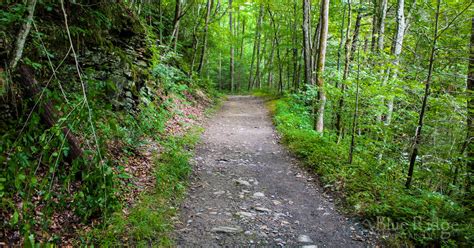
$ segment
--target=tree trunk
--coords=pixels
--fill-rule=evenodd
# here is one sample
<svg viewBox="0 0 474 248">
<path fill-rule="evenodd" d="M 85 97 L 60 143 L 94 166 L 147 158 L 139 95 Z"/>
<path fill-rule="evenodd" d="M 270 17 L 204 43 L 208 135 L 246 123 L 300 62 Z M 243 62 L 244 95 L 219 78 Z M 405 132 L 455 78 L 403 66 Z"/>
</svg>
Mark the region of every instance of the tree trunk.
<svg viewBox="0 0 474 248">
<path fill-rule="evenodd" d="M 24 65 L 19 67 L 20 77 L 20 82 L 21 86 L 26 93 L 24 98 L 30 98 L 37 99 L 41 93 L 41 91 L 35 78 L 32 69 Z M 71 132 L 69 128 L 65 127 L 61 129 L 70 146 L 70 151 L 67 158 L 69 162 L 71 162 L 78 157 L 82 156 L 83 152 L 80 147 L 80 143 L 76 136 Z M 47 126 L 49 128 L 53 127 L 57 123 L 58 115 L 53 106 L 51 101 L 45 101 L 45 103 L 40 105 L 43 108 L 38 110 L 42 120 Z"/>
<path fill-rule="evenodd" d="M 404 0 L 398 0 L 397 17 L 397 30 L 395 38 L 393 45 L 393 50 L 392 52 L 394 56 L 393 65 L 394 69 L 391 77 L 392 81 L 397 78 L 397 68 L 399 64 L 400 60 L 400 56 L 402 49 L 405 27 L 404 4 Z M 388 125 L 391 123 L 393 111 L 394 97 L 389 97 L 387 105 L 388 109 L 386 117 L 386 124 Z"/>
<path fill-rule="evenodd" d="M 293 27 L 292 38 L 293 46 L 292 51 L 293 49 L 293 83 L 295 90 L 298 90 L 299 86 L 299 80 L 297 76 L 298 66 L 298 39 L 297 41 L 298 36 L 296 31 L 297 29 L 297 19 L 298 18 L 294 18 Z M 293 6 L 294 8 L 294 13 L 295 17 L 296 17 L 297 13 L 297 2 L 295 1 Z"/>
<path fill-rule="evenodd" d="M 207 0 L 206 10 L 205 23 L 203 37 L 203 43 L 201 49 L 201 54 L 199 64 L 197 71 L 199 74 L 202 70 L 206 53 L 207 45 L 208 33 L 209 19 L 211 8 L 211 0 Z"/>
<path fill-rule="evenodd" d="M 378 31 L 377 50 L 378 52 L 383 51 L 384 45 L 384 39 L 385 25 L 385 21 L 387 9 L 387 0 L 381 0 L 380 9 L 380 15 L 378 23 L 379 26 Z"/>
<path fill-rule="evenodd" d="M 171 38 L 173 48 L 176 52 L 178 38 L 179 34 L 179 27 L 181 12 L 181 6 L 180 1 L 182 0 L 176 0 L 175 3 L 175 11 L 173 23 L 173 32 Z"/>
<path fill-rule="evenodd" d="M 257 48 L 257 63 L 256 74 L 254 79 L 254 83 L 257 88 L 260 88 L 261 86 L 261 77 L 262 71 L 264 68 L 262 70 L 261 66 L 262 62 L 264 65 L 264 57 L 263 59 L 266 49 L 266 39 L 263 40 L 263 51 L 261 51 L 261 38 L 263 37 L 260 37 L 259 45 Z"/>
<path fill-rule="evenodd" d="M 267 63 L 268 74 L 268 78 L 267 83 L 268 83 L 268 87 L 271 88 L 273 83 L 273 69 L 274 53 L 276 45 L 276 37 L 274 37 L 272 43 L 271 48 L 270 55 L 269 59 Z"/>
<path fill-rule="evenodd" d="M 311 38 L 310 31 L 311 31 L 310 22 L 311 15 L 310 10 L 310 0 L 303 0 L 303 40 L 304 64 L 305 70 L 304 68 L 305 82 L 307 84 L 314 85 L 314 82 L 312 77 L 312 73 L 311 68 L 312 70 L 311 49 L 311 43 L 310 36 Z"/>
<path fill-rule="evenodd" d="M 234 92 L 234 53 L 233 38 L 233 34 L 232 15 L 232 0 L 229 0 L 229 26 L 231 39 L 230 52 L 230 80 L 231 86 L 230 84 L 231 90 L 231 92 Z"/>
<path fill-rule="evenodd" d="M 219 73 L 218 71 L 219 75 L 219 89 L 221 90 L 223 89 L 222 74 L 222 55 L 223 54 L 219 53 Z"/>
<path fill-rule="evenodd" d="M 350 26 L 351 28 L 351 14 L 352 10 L 351 1 L 349 0 L 348 3 L 348 22 L 346 30 L 345 56 L 345 62 L 343 76 L 343 81 L 341 84 L 341 95 L 339 99 L 338 106 L 338 110 L 336 113 L 336 130 L 338 138 L 338 143 L 342 138 L 343 134 L 342 115 L 344 107 L 344 100 L 345 82 L 349 74 L 350 61 L 351 45 Z"/>
<path fill-rule="evenodd" d="M 418 153 L 419 145 L 420 145 L 423 123 L 428 99 L 430 92 L 430 86 L 432 79 L 432 77 L 434 66 L 436 47 L 438 38 L 438 24 L 440 12 L 440 1 L 442 0 L 437 0 L 437 9 L 435 19 L 435 27 L 433 37 L 433 41 L 431 49 L 429 64 L 428 74 L 427 79 L 425 85 L 425 90 L 423 98 L 422 103 L 421 109 L 419 114 L 418 125 L 416 129 L 414 138 L 413 149 L 411 154 L 407 179 L 405 186 L 408 189 L 411 185 L 413 175 L 414 167 Z M 403 2 L 403 0 L 399 0 L 399 2 Z"/>
<path fill-rule="evenodd" d="M 258 61 L 258 54 L 260 50 L 260 42 L 261 36 L 260 32 L 263 15 L 264 8 L 263 4 L 260 4 L 260 7 L 258 19 L 256 26 L 255 37 L 252 55 L 252 59 L 251 63 L 249 79 L 248 87 L 248 91 L 252 89 L 254 85 L 253 71 L 255 56 L 257 52 L 257 59 Z M 257 71 L 259 66 L 259 62 L 257 61 Z"/>
<path fill-rule="evenodd" d="M 324 88 L 324 79 L 323 75 L 325 63 L 326 49 L 327 45 L 329 14 L 329 0 L 322 0 L 321 11 L 321 30 L 319 44 L 319 50 L 317 66 L 316 74 L 317 78 L 318 92 L 318 102 L 317 118 L 315 121 L 315 131 L 322 133 L 324 129 L 324 112 L 326 100 L 326 96 Z"/>
<path fill-rule="evenodd" d="M 283 92 L 283 65 L 281 60 L 280 47 L 280 43 L 278 39 L 277 39 L 276 43 L 277 49 L 277 58 L 278 62 L 279 84 L 279 90 L 278 90 L 281 95 Z"/>
<path fill-rule="evenodd" d="M 351 137 L 351 143 L 349 153 L 349 157 L 348 161 L 351 165 L 353 161 L 353 156 L 355 145 L 355 132 L 357 124 L 359 105 L 359 94 L 360 74 L 360 48 L 357 49 L 358 53 L 358 62 L 357 69 L 356 90 L 356 96 L 354 108 Z"/>
<path fill-rule="evenodd" d="M 357 15 L 355 24 L 354 31 L 352 39 L 351 50 L 350 60 L 353 61 L 355 52 L 356 51 L 357 43 L 359 42 L 359 38 L 361 21 L 363 16 L 361 11 L 359 10 Z"/>
<path fill-rule="evenodd" d="M 374 6 L 373 10 L 372 25 L 371 47 L 371 52 L 374 52 L 376 46 L 377 38 L 378 40 L 379 26 L 378 22 L 379 20 L 379 15 L 378 0 L 372 0 Z M 381 0 L 383 1 L 385 0 Z"/>
<path fill-rule="evenodd" d="M 199 23 L 200 22 L 196 22 L 196 25 L 194 25 L 192 35 L 192 47 L 193 51 L 191 63 L 191 67 L 189 75 L 191 76 L 194 74 L 194 70 L 196 58 L 198 56 L 199 40 L 197 36 L 197 31 Z M 199 9 L 197 14 L 199 15 L 200 12 Z"/>
<path fill-rule="evenodd" d="M 321 17 L 320 17 L 314 33 L 313 41 L 311 49 L 312 56 L 311 59 L 312 64 L 311 69 L 312 72 L 316 71 L 317 67 L 319 50 L 319 45 L 321 33 Z M 314 74 L 311 75 L 315 78 L 311 80 L 315 81 L 316 79 L 316 75 Z"/>
<path fill-rule="evenodd" d="M 239 60 L 243 60 L 242 59 L 244 53 L 245 39 L 245 33 L 246 19 L 243 19 L 242 22 L 242 36 L 240 48 Z"/>
<path fill-rule="evenodd" d="M 269 8 L 268 12 L 271 19 L 271 23 L 274 33 L 274 37 L 272 47 L 269 64 L 269 78 L 268 76 L 269 87 L 273 86 L 272 85 L 271 83 L 273 80 L 273 73 L 272 73 L 274 66 L 273 67 L 274 61 L 274 57 L 275 47 L 277 50 L 277 56 L 279 72 L 279 85 L 278 92 L 280 92 L 282 78 L 281 77 L 281 65 L 280 67 L 281 61 L 280 54 L 279 41 L 278 36 L 279 38 L 279 26 L 277 26 L 273 14 Z"/>
<path fill-rule="evenodd" d="M 22 56 L 26 40 L 29 33 L 31 29 L 35 10 L 37 0 L 28 0 L 27 7 L 28 17 L 27 15 L 26 21 L 22 26 L 22 27 L 18 34 L 16 41 L 16 43 L 9 66 L 10 71 L 14 71 L 16 67 Z"/>
<path fill-rule="evenodd" d="M 258 50 L 257 57 L 258 65 L 257 69 L 256 82 L 257 88 L 261 89 L 262 83 L 261 81 L 264 74 L 266 68 L 265 65 L 265 56 L 267 48 L 267 42 L 268 38 L 266 35 L 264 41 L 262 51 Z M 260 68 L 260 64 L 264 65 L 263 66 L 263 68 Z"/>
<path fill-rule="evenodd" d="M 468 178 L 467 191 L 471 193 L 471 186 L 473 185 L 473 181 L 472 177 L 474 172 L 474 142 L 471 142 L 474 137 L 474 100 L 473 96 L 474 88 L 474 18 L 472 18 L 472 23 L 470 45 L 470 52 L 468 69 L 467 90 L 466 89 L 467 97 L 467 135 L 466 140 L 467 144 L 466 148 L 467 152 L 467 160 Z"/>
<path fill-rule="evenodd" d="M 312 65 L 312 71 L 315 71 L 317 67 L 317 63 L 319 51 L 319 41 L 321 34 L 321 21 L 319 18 L 319 20 L 314 31 L 313 40 L 311 44 L 311 51 L 312 55 L 311 59 Z M 316 78 L 314 74 L 313 76 Z"/>
<path fill-rule="evenodd" d="M 338 74 L 340 71 L 340 62 L 341 54 L 344 42 L 344 27 L 345 21 L 346 9 L 346 5 L 344 5 L 343 15 L 342 18 L 341 25 L 340 40 L 338 48 L 337 59 L 337 68 Z"/>
<path fill-rule="evenodd" d="M 162 7 L 162 3 L 161 1 L 163 0 L 158 0 L 159 13 L 160 17 L 159 19 L 160 19 L 159 36 L 159 41 L 160 45 L 163 44 L 163 14 Z M 151 27 L 151 24 L 150 25 Z"/>
</svg>

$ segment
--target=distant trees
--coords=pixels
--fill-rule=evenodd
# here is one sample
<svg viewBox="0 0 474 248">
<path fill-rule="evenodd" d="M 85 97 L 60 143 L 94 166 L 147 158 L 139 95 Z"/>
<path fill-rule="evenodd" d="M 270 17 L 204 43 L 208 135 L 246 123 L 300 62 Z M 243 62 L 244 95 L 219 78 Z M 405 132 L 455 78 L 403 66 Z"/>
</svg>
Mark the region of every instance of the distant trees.
<svg viewBox="0 0 474 248">
<path fill-rule="evenodd" d="M 407 153 L 405 175 L 410 171 L 410 163 L 416 163 L 429 152 L 418 149 L 417 159 L 410 161 L 417 135 L 408 137 L 409 132 L 419 126 L 421 110 L 424 109 L 422 125 L 431 129 L 439 128 L 431 121 L 438 118 L 430 107 L 429 94 L 422 93 L 418 83 L 431 71 L 430 88 L 436 92 L 436 109 L 441 108 L 441 96 L 460 98 L 459 94 L 447 94 L 443 82 L 456 82 L 458 88 L 460 84 L 459 77 L 452 77 L 453 70 L 459 70 L 465 66 L 453 60 L 466 56 L 455 50 L 445 36 L 438 37 L 433 59 L 445 65 L 429 70 L 429 62 L 432 49 L 432 32 L 425 29 L 432 26 L 435 15 L 430 2 L 410 1 L 408 6 L 405 0 L 342 1 L 278 0 L 249 3 L 233 0 L 233 9 L 238 12 L 239 18 L 232 25 L 219 23 L 209 25 L 208 32 L 210 41 L 210 63 L 214 59 L 216 69 L 215 78 L 221 78 L 219 83 L 225 89 L 234 91 L 270 88 L 282 93 L 287 92 L 297 93 L 305 103 L 312 120 L 312 129 L 330 136 L 334 133 L 336 143 L 350 146 L 347 136 L 360 141 L 364 136 L 378 147 L 376 155 L 381 161 Z M 464 19 L 468 14 L 464 10 L 469 3 L 449 3 L 441 1 L 439 25 L 444 28 L 439 33 L 465 33 L 466 23 L 456 21 L 461 15 Z M 455 138 L 430 140 L 429 145 L 434 150 L 447 146 L 451 147 L 460 140 L 459 133 L 469 136 L 461 127 L 451 134 Z M 353 73 L 355 61 L 360 46 L 361 68 L 359 74 Z M 456 41 L 460 50 L 465 50 L 466 34 L 462 34 Z M 237 60 L 228 52 L 231 47 L 240 51 Z M 220 67 L 218 53 L 230 58 L 223 61 L 224 67 Z M 358 146 L 362 141 L 352 146 L 353 156 L 357 158 Z M 358 100 L 358 117 L 354 123 L 354 106 Z M 221 34 L 225 28 L 232 35 L 223 40 Z M 417 104 L 419 99 L 423 100 L 427 96 L 426 105 Z M 453 112 L 452 118 L 459 118 L 461 112 Z M 423 147 L 424 138 L 420 137 L 418 147 Z M 337 37 L 337 42 L 331 42 L 330 37 Z M 419 20 L 410 24 L 410 17 Z M 206 27 L 204 13 L 202 26 Z M 245 19 L 245 29 L 242 22 L 241 17 Z M 465 105 L 455 109 L 467 109 Z M 453 156 L 446 153 L 444 159 Z M 340 10 L 329 14 L 332 9 Z M 418 170 L 413 166 L 413 174 Z M 232 77 L 234 69 L 237 76 Z M 235 16 L 229 12 L 229 18 Z M 434 139 L 430 133 L 427 137 Z"/>
<path fill-rule="evenodd" d="M 436 14 L 431 3 L 422 1 L 388 0 L 355 1 L 295 0 L 255 1 L 230 0 L 226 1 L 206 0 L 197 1 L 161 0 L 160 7 L 166 18 L 160 17 L 165 27 L 162 33 L 174 45 L 176 36 L 179 32 L 177 52 L 183 54 L 182 59 L 196 60 L 196 67 L 182 69 L 195 70 L 198 77 L 214 80 L 221 89 L 235 92 L 268 89 L 284 94 L 288 92 L 295 93 L 304 102 L 312 122 L 312 128 L 323 135 L 334 139 L 335 144 L 350 146 L 356 164 L 359 146 L 364 146 L 364 139 L 374 147 L 375 155 L 380 163 L 390 159 L 403 157 L 406 166 L 399 166 L 406 176 L 400 183 L 410 185 L 407 181 L 410 173 L 412 180 L 418 177 L 416 164 L 420 161 L 420 170 L 430 155 L 440 160 L 452 160 L 453 154 L 450 147 L 463 147 L 458 142 L 472 139 L 470 118 L 464 127 L 449 127 L 444 124 L 466 119 L 470 102 L 465 106 L 458 105 L 470 90 L 460 79 L 460 71 L 466 70 L 468 65 L 459 61 L 466 58 L 468 41 L 466 21 L 467 11 L 473 3 L 465 2 L 440 2 L 439 31 L 433 53 L 433 24 Z M 467 145 L 463 150 L 462 159 L 456 160 L 452 173 L 442 172 L 459 186 L 465 179 L 467 164 L 473 153 Z M 440 118 L 439 109 L 450 109 L 449 120 Z M 354 70 L 360 47 L 360 71 L 356 74 Z M 415 129 L 431 130 L 421 137 L 421 132 L 409 135 Z M 428 91 L 420 87 L 420 81 L 430 85 Z M 450 138 L 438 134 L 449 131 Z M 432 52 L 434 61 L 431 70 L 430 60 Z M 352 137 L 359 142 L 351 145 Z M 146 14 L 146 2 L 141 13 Z M 354 116 L 354 106 L 359 106 Z M 416 17 L 417 22 L 409 22 Z M 328 12 L 334 9 L 341 11 Z"/>
</svg>

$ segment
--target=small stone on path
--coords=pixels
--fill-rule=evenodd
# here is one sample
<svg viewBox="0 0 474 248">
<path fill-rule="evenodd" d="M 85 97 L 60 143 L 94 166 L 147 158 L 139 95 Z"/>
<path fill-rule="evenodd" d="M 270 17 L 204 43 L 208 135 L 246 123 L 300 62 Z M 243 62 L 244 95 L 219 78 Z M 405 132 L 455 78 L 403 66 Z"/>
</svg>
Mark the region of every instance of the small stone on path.
<svg viewBox="0 0 474 248">
<path fill-rule="evenodd" d="M 299 235 L 298 238 L 298 242 L 303 243 L 311 243 L 313 242 L 309 236 L 307 235 Z"/>
<path fill-rule="evenodd" d="M 247 181 L 240 179 L 234 181 L 239 185 L 241 185 L 249 187 L 252 185 Z"/>
<path fill-rule="evenodd" d="M 265 197 L 264 193 L 260 192 L 257 192 L 253 194 L 253 197 L 256 198 L 260 198 Z"/>
<path fill-rule="evenodd" d="M 254 217 L 254 214 L 249 212 L 239 211 L 241 212 L 237 212 L 236 214 L 241 217 L 245 217 L 252 218 Z"/>
<path fill-rule="evenodd" d="M 237 227 L 223 226 L 218 226 L 220 227 L 215 227 L 211 229 L 211 232 L 224 233 L 239 233 L 243 231 L 244 230 L 240 227 L 236 226 Z"/>
<path fill-rule="evenodd" d="M 259 212 L 271 212 L 271 210 L 263 207 L 254 207 L 255 210 Z"/>
</svg>

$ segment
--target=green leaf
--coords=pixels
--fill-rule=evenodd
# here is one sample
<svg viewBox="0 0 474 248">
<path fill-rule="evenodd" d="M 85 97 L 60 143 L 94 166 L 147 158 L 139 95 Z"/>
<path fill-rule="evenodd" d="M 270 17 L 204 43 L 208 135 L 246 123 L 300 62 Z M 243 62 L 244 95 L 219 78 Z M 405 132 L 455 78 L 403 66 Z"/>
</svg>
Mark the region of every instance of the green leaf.
<svg viewBox="0 0 474 248">
<path fill-rule="evenodd" d="M 20 181 L 24 181 L 26 178 L 27 177 L 23 174 L 19 174 L 18 177 L 18 178 Z"/>
<path fill-rule="evenodd" d="M 12 225 L 16 225 L 18 223 L 19 219 L 19 214 L 16 210 L 13 214 L 12 219 L 11 217 L 11 221 Z"/>
</svg>

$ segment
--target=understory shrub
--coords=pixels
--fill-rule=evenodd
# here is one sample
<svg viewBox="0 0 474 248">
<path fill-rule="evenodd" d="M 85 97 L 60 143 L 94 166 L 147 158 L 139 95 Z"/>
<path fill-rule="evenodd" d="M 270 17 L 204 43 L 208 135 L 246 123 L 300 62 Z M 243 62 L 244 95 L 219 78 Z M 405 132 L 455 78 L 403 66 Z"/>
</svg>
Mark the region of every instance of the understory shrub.
<svg viewBox="0 0 474 248">
<path fill-rule="evenodd" d="M 282 135 L 282 139 L 292 152 L 303 160 L 305 164 L 319 174 L 324 187 L 332 190 L 342 197 L 342 207 L 347 213 L 365 218 L 368 228 L 378 231 L 387 244 L 397 246 L 462 246 L 460 247 L 473 245 L 474 233 L 470 219 L 467 215 L 471 212 L 448 195 L 433 191 L 423 187 L 414 187 L 410 190 L 406 190 L 403 185 L 405 177 L 404 169 L 398 159 L 387 155 L 381 159 L 376 155 L 380 154 L 377 142 L 358 135 L 355 149 L 354 160 L 352 164 L 348 163 L 350 137 L 345 137 L 338 144 L 336 134 L 329 132 L 320 134 L 312 130 L 312 122 L 309 107 L 302 101 L 296 97 L 289 96 L 275 101 L 270 104 L 273 109 L 274 119 L 277 129 Z"/>
</svg>

